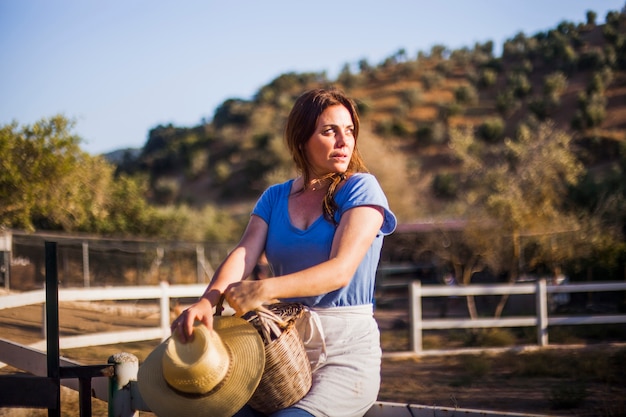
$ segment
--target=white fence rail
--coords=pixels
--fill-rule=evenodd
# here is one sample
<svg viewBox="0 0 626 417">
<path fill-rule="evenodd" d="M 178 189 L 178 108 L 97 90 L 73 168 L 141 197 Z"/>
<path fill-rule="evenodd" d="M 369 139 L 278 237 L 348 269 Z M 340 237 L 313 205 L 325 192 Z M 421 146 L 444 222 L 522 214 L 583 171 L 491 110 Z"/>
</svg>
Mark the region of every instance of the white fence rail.
<svg viewBox="0 0 626 417">
<path fill-rule="evenodd" d="M 540 280 L 535 283 L 519 284 L 455 286 L 457 287 L 421 286 L 419 281 L 412 282 L 409 286 L 410 307 L 411 311 L 411 348 L 413 353 L 420 354 L 422 350 L 422 330 L 435 329 L 484 328 L 489 327 L 536 327 L 537 333 L 537 345 L 542 346 L 548 346 L 548 327 L 559 325 L 578 325 L 626 323 L 626 315 L 596 315 L 548 316 L 548 295 L 554 293 L 569 294 L 579 292 L 599 292 L 626 291 L 626 282 L 600 282 L 588 284 L 547 285 L 545 280 Z M 483 295 L 503 295 L 506 294 L 535 294 L 536 311 L 534 316 L 487 318 L 471 319 L 467 318 L 445 319 L 423 319 L 422 314 L 422 298 L 428 297 L 470 296 Z"/>
<path fill-rule="evenodd" d="M 170 334 L 170 298 L 195 298 L 202 294 L 206 286 L 205 284 L 189 285 L 170 285 L 166 282 L 162 282 L 160 286 L 136 286 L 101 288 L 82 288 L 60 289 L 58 293 L 59 302 L 86 301 L 132 300 L 151 299 L 159 300 L 160 309 L 160 327 L 152 327 L 113 332 L 88 334 L 75 336 L 61 337 L 59 341 L 60 348 L 65 349 L 108 344 L 117 344 L 167 338 Z M 36 304 L 43 304 L 42 317 L 42 336 L 45 338 L 45 290 L 38 290 L 23 293 L 0 296 L 0 310 Z M 41 350 L 45 350 L 45 340 L 42 340 L 29 346 Z"/>
<path fill-rule="evenodd" d="M 418 354 L 423 353 L 422 336 L 424 330 L 441 329 L 457 329 L 499 327 L 536 327 L 538 346 L 548 346 L 548 328 L 552 326 L 626 323 L 626 315 L 620 314 L 561 316 L 548 315 L 548 294 L 559 293 L 626 291 L 626 282 L 602 282 L 587 284 L 547 285 L 543 279 L 535 283 L 514 284 L 455 286 L 422 286 L 418 280 L 409 285 L 410 309 L 411 353 Z M 60 337 L 60 347 L 65 349 L 107 344 L 115 344 L 166 338 L 170 335 L 170 299 L 175 298 L 196 298 L 205 290 L 205 284 L 189 285 L 172 285 L 164 282 L 159 286 L 137 286 L 102 288 L 75 288 L 59 290 L 59 302 L 159 299 L 160 321 L 159 327 L 152 327 L 122 331 L 64 337 Z M 469 319 L 471 318 L 427 319 L 422 316 L 422 299 L 427 297 L 475 296 L 504 294 L 535 294 L 536 313 L 531 316 Z M 0 296 L 0 310 L 46 302 L 44 289 L 20 294 Z M 32 348 L 45 349 L 44 340 L 31 345 Z M 42 335 L 46 325 L 42 319 Z"/>
</svg>

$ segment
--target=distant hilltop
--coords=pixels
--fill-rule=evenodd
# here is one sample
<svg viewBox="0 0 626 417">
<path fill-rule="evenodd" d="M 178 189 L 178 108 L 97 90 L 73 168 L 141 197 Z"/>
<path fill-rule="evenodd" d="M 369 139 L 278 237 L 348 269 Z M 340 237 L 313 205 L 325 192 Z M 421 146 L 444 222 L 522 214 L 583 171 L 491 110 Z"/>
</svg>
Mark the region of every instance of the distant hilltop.
<svg viewBox="0 0 626 417">
<path fill-rule="evenodd" d="M 140 148 L 123 148 L 125 149 L 120 149 L 110 152 L 102 154 L 105 159 L 112 164 L 116 165 L 120 165 L 122 163 L 126 160 L 132 159 L 136 159 L 141 153 L 142 149 Z"/>
</svg>

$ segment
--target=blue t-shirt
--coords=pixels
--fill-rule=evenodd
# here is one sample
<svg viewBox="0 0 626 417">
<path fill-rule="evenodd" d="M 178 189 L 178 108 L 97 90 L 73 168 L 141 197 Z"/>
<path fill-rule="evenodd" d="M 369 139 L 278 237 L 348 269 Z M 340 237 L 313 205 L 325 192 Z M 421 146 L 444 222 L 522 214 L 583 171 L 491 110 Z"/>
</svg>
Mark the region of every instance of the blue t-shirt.
<svg viewBox="0 0 626 417">
<path fill-rule="evenodd" d="M 292 186 L 293 179 L 284 183 L 271 186 L 265 191 L 257 202 L 252 214 L 259 216 L 268 224 L 268 233 L 265 250 L 267 258 L 273 269 L 275 275 L 279 276 L 299 271 L 328 260 L 336 227 L 321 216 L 304 231 L 291 224 L 288 209 L 288 201 Z M 345 211 L 358 206 L 369 205 L 378 206 L 384 209 L 384 220 L 381 228 L 350 282 L 346 287 L 317 296 L 285 300 L 300 302 L 311 307 L 331 307 L 369 304 L 373 303 L 373 297 L 376 271 L 378 264 L 384 236 L 394 232 L 397 222 L 395 215 L 390 211 L 387 200 L 376 178 L 372 174 L 360 173 L 350 176 L 334 196 L 338 207 L 335 217 L 337 223 Z"/>
</svg>

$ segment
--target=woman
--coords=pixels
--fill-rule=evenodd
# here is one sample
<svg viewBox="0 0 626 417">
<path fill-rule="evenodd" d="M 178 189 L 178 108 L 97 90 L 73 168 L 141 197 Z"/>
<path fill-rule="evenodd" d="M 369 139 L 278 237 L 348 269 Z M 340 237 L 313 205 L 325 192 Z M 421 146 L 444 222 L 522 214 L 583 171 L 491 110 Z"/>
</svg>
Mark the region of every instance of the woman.
<svg viewBox="0 0 626 417">
<path fill-rule="evenodd" d="M 297 99 L 287 121 L 285 137 L 299 174 L 297 178 L 269 187 L 258 200 L 240 242 L 221 264 L 200 300 L 181 314 L 172 324 L 172 332 L 178 331 L 185 340 L 190 337 L 194 321 L 199 320 L 211 329 L 213 309 L 222 294 L 239 316 L 271 300 L 301 302 L 318 314 L 325 335 L 326 361 L 314 370 L 312 388 L 306 396 L 292 407 L 278 412 L 272 416 L 362 416 L 375 401 L 379 390 L 381 353 L 378 328 L 373 316 L 373 298 L 375 275 L 384 236 L 395 230 L 396 220 L 375 177 L 368 173 L 356 147 L 359 130 L 359 119 L 354 103 L 340 91 L 319 89 L 306 92 Z M 244 280 L 252 271 L 264 251 L 275 277 L 262 280 Z M 252 410 L 244 408 L 237 416 L 260 415 Z"/>
</svg>

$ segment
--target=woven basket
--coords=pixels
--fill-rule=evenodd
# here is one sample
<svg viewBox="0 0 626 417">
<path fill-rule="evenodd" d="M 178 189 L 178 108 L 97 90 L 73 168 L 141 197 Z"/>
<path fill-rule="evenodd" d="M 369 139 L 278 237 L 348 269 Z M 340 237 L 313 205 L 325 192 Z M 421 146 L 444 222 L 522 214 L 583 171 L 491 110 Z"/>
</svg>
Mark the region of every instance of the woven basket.
<svg viewBox="0 0 626 417">
<path fill-rule="evenodd" d="M 308 393 L 312 382 L 311 367 L 303 344 L 294 322 L 304 314 L 304 308 L 301 304 L 293 303 L 276 303 L 256 310 L 245 317 L 260 333 L 265 345 L 266 364 L 260 383 L 248 403 L 253 408 L 265 414 L 270 414 L 276 411 L 293 405 Z"/>
</svg>

